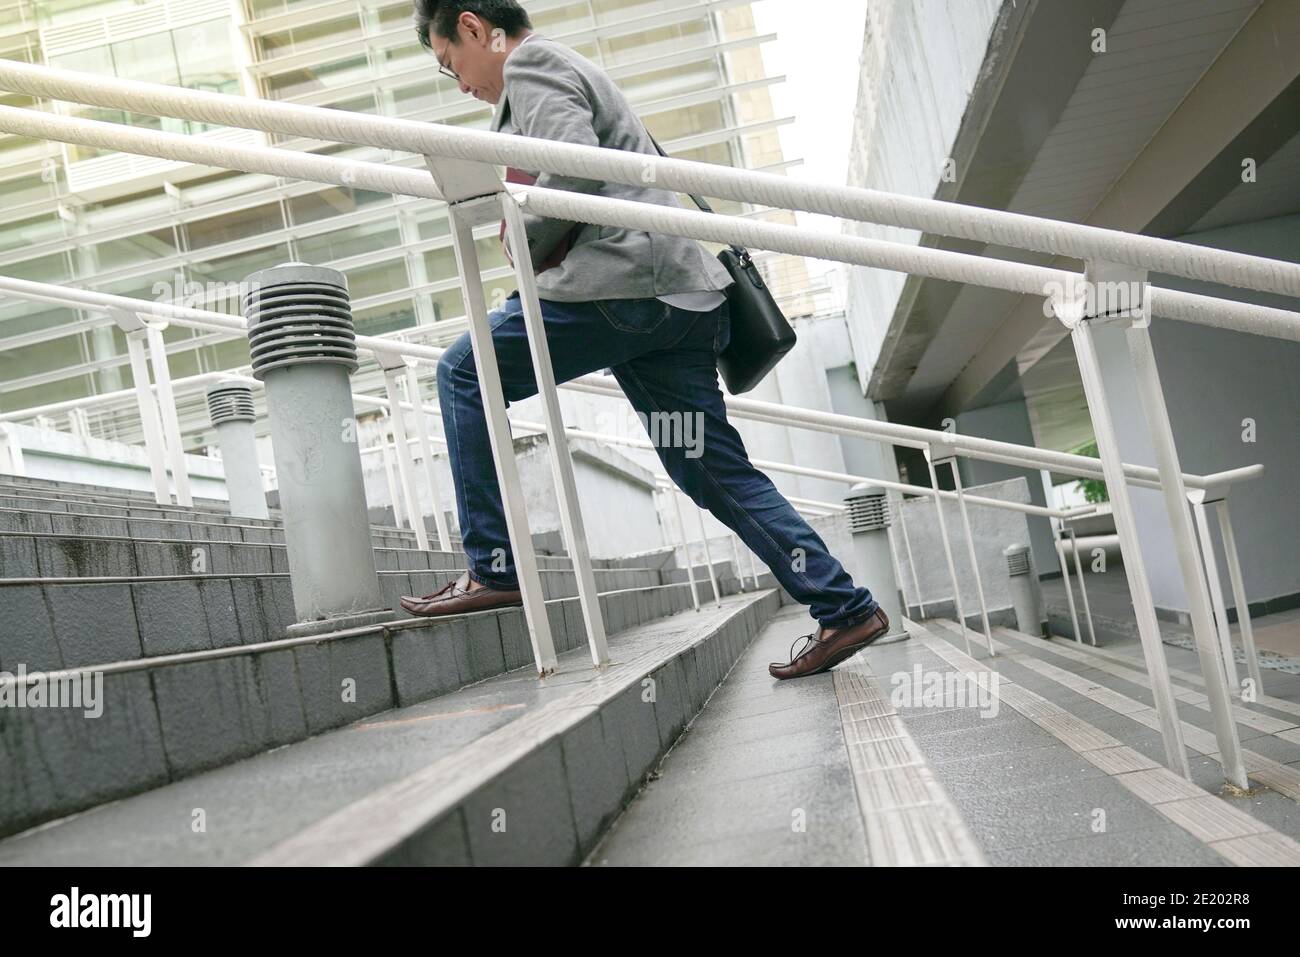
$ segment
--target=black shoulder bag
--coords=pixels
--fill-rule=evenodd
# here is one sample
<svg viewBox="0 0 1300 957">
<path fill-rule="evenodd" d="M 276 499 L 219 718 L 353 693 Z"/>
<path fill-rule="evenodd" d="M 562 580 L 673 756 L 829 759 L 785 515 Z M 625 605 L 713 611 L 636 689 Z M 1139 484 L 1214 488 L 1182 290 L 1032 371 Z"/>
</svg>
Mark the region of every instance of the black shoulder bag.
<svg viewBox="0 0 1300 957">
<path fill-rule="evenodd" d="M 746 249 L 733 244 L 719 252 L 718 259 L 735 281 L 724 291 L 728 301 L 731 332 L 728 347 L 718 356 L 718 367 L 730 393 L 739 394 L 752 390 L 796 343 L 796 333 L 784 316 Z M 691 194 L 691 198 L 702 211 L 713 213 L 711 207 L 702 197 Z M 664 156 L 668 156 L 647 131 L 657 151 Z"/>
</svg>

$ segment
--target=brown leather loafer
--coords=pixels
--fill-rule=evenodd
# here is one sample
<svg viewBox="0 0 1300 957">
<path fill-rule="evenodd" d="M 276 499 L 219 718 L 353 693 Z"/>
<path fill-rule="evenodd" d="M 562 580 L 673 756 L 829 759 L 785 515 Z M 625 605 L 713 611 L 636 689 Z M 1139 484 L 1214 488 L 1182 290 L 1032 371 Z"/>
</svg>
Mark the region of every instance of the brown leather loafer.
<svg viewBox="0 0 1300 957">
<path fill-rule="evenodd" d="M 520 590 L 503 590 L 481 585 L 471 590 L 471 580 L 467 571 L 435 592 L 424 596 L 400 596 L 400 605 L 411 614 L 420 617 L 433 617 L 462 614 L 498 608 L 523 605 Z"/>
<path fill-rule="evenodd" d="M 802 650 L 788 663 L 770 663 L 768 672 L 775 678 L 782 679 L 806 676 L 827 671 L 888 632 L 890 622 L 881 608 L 863 621 L 851 626 L 835 629 L 819 628 L 815 634 L 803 636 L 807 640 Z"/>
</svg>

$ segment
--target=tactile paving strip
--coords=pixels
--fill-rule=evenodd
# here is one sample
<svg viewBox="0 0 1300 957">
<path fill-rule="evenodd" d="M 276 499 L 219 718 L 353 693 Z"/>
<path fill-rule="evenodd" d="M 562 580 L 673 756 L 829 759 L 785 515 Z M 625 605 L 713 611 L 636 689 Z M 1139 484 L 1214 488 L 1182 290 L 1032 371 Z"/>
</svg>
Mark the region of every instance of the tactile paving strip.
<svg viewBox="0 0 1300 957">
<path fill-rule="evenodd" d="M 867 840 L 870 861 L 873 866 L 986 866 L 986 860 L 951 799 L 927 764 L 924 755 L 908 732 L 900 715 L 884 694 L 861 654 L 832 671 L 848 753 Z"/>
</svg>

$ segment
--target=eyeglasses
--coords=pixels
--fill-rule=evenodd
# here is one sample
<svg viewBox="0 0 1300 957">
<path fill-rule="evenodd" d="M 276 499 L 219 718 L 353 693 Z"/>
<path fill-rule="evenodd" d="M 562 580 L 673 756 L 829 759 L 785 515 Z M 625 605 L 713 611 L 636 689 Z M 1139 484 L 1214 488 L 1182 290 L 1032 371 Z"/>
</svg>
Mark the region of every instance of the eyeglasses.
<svg viewBox="0 0 1300 957">
<path fill-rule="evenodd" d="M 443 75 L 448 77 L 459 83 L 460 81 L 460 75 L 443 64 L 440 57 L 439 59 L 435 53 L 435 59 L 437 59 L 439 72 Z"/>
</svg>

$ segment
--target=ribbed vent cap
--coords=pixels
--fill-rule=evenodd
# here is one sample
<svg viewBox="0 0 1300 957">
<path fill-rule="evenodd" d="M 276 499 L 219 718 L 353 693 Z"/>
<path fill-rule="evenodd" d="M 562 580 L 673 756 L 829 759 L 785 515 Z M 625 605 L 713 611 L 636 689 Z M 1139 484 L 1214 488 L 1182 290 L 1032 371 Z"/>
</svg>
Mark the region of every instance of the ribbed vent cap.
<svg viewBox="0 0 1300 957">
<path fill-rule="evenodd" d="M 245 384 L 220 384 L 209 389 L 206 395 L 211 421 L 214 426 L 227 422 L 238 421 L 252 422 L 256 419 L 251 388 Z"/>
<path fill-rule="evenodd" d="M 1009 576 L 1013 577 L 1027 575 L 1030 571 L 1029 549 L 1027 545 L 1019 544 L 1013 544 L 1002 550 L 1007 562 Z"/>
<path fill-rule="evenodd" d="M 844 501 L 848 509 L 850 531 L 854 533 L 871 531 L 888 528 L 891 523 L 888 499 L 885 490 L 877 486 L 864 483 L 855 486 Z"/>
<path fill-rule="evenodd" d="M 346 276 L 337 270 L 300 263 L 287 263 L 250 274 L 244 281 L 250 287 L 241 300 L 241 307 L 247 322 L 253 376 L 260 380 L 272 369 L 309 363 L 334 363 L 344 365 L 350 373 L 358 367 L 357 354 Z"/>
</svg>

